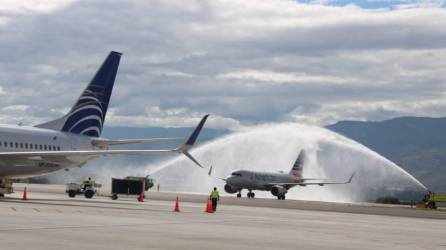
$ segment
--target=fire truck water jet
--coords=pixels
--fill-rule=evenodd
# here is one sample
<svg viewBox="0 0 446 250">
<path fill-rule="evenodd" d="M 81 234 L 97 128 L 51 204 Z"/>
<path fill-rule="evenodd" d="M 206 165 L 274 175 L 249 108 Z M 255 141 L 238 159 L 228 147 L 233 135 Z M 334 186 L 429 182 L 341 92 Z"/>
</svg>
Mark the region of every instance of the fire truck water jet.
<svg viewBox="0 0 446 250">
<path fill-rule="evenodd" d="M 246 169 L 264 171 L 284 171 L 288 172 L 301 149 L 305 149 L 307 153 L 307 161 L 304 167 L 304 178 L 327 178 L 339 180 L 345 180 L 354 172 L 355 176 L 351 184 L 331 186 L 312 186 L 302 187 L 298 186 L 291 189 L 287 195 L 287 199 L 297 199 L 348 202 L 358 202 L 373 199 L 381 195 L 408 190 L 421 191 L 426 190 L 425 186 L 408 173 L 390 161 L 362 145 L 336 133 L 320 127 L 285 123 L 287 124 L 262 125 L 248 128 L 209 142 L 196 148 L 192 153 L 204 166 L 213 166 L 214 175 L 225 177 L 234 169 Z M 208 193 L 211 188 L 217 186 L 223 194 L 223 181 L 207 176 L 207 169 L 199 169 L 181 155 L 157 166 L 149 165 L 146 170 L 146 174 L 152 174 L 156 181 L 161 184 L 163 191 L 171 191 L 201 193 Z M 257 191 L 256 197 L 272 197 L 270 193 Z"/>
</svg>

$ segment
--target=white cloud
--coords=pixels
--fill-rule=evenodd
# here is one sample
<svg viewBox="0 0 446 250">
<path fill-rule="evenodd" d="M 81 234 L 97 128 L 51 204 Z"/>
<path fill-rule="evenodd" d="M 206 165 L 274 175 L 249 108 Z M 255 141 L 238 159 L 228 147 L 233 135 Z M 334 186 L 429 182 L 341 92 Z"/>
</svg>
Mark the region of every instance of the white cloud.
<svg viewBox="0 0 446 250">
<path fill-rule="evenodd" d="M 39 13 L 42 14 L 49 13 L 56 10 L 67 6 L 77 0 L 32 0 L 26 1 L 6 0 L 2 0 L 0 7 L 0 26 L 7 24 L 14 19 L 14 17 L 26 15 L 30 15 Z"/>
<path fill-rule="evenodd" d="M 117 50 L 124 53 L 119 70 L 107 120 L 107 125 L 162 126 L 193 126 L 203 114 L 210 113 L 214 119 L 209 122 L 216 127 L 235 127 L 245 124 L 290 120 L 305 121 L 322 124 L 342 119 L 376 119 L 402 115 L 432 114 L 438 116 L 446 115 L 441 103 L 446 85 L 446 10 L 439 8 L 386 9 L 368 10 L 355 6 L 339 7 L 305 4 L 282 0 L 260 0 L 238 1 L 234 0 L 180 1 L 126 1 L 111 0 L 98 2 L 90 1 L 46 1 L 43 7 L 21 4 L 2 8 L 0 18 L 9 19 L 0 29 L 2 36 L 0 40 L 0 81 L 2 97 L 0 103 L 2 107 L 22 105 L 30 108 L 21 112 L 30 124 L 56 118 L 69 109 L 110 50 Z M 16 121 L 15 115 L 6 112 L 1 116 L 2 121 Z"/>
<path fill-rule="evenodd" d="M 321 75 L 309 75 L 303 72 L 297 73 L 293 72 L 289 73 L 284 73 L 268 71 L 250 70 L 244 70 L 242 71 L 226 73 L 217 76 L 217 78 L 237 79 L 244 80 L 252 80 L 268 82 L 281 83 L 295 83 L 312 84 L 316 83 L 327 84 L 343 84 L 356 82 L 360 81 L 358 79 L 338 78 L 340 77 Z"/>
<path fill-rule="evenodd" d="M 186 108 L 163 110 L 156 106 L 154 107 L 147 108 L 145 114 L 131 115 L 117 115 L 115 109 L 109 110 L 108 121 L 117 126 L 129 126 L 129 125 L 137 127 L 172 127 L 170 128 L 179 127 L 195 127 L 205 114 L 197 114 L 186 109 Z M 211 128 L 236 129 L 240 126 L 240 123 L 236 120 L 215 115 L 211 115 L 206 126 Z"/>
</svg>

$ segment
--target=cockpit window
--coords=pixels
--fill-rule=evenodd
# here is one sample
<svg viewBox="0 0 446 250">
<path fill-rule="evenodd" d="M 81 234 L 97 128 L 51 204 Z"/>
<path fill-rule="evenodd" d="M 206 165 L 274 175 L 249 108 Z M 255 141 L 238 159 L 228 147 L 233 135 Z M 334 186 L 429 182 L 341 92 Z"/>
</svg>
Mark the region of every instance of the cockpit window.
<svg viewBox="0 0 446 250">
<path fill-rule="evenodd" d="M 234 173 L 230 174 L 233 176 L 237 176 L 241 177 L 242 175 L 239 173 Z"/>
</svg>

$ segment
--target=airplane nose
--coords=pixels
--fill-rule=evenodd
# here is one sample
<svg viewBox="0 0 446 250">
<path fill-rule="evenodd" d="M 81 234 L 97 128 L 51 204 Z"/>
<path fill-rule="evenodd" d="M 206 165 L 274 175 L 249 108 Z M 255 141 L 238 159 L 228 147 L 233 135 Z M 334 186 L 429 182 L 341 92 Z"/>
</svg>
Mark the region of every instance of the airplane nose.
<svg viewBox="0 0 446 250">
<path fill-rule="evenodd" d="M 232 176 L 228 176 L 226 179 L 226 183 L 229 184 L 229 185 L 234 184 L 234 177 Z"/>
</svg>

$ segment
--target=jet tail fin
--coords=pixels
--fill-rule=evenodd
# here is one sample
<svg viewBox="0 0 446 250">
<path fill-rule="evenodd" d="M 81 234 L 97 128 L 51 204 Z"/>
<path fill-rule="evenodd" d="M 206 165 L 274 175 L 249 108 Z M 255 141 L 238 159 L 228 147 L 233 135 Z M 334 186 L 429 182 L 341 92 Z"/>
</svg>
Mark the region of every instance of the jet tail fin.
<svg viewBox="0 0 446 250">
<path fill-rule="evenodd" d="M 75 104 L 67 114 L 61 118 L 52 121 L 37 125 L 36 127 L 56 130 L 94 137 L 99 137 L 102 131 L 103 126 L 110 98 L 119 66 L 120 59 L 122 54 L 118 52 L 111 51 L 93 78 L 87 86 Z"/>
<path fill-rule="evenodd" d="M 303 167 L 305 162 L 306 155 L 305 150 L 301 150 L 298 156 L 298 157 L 293 165 L 292 169 L 290 170 L 289 174 L 299 178 L 302 178 L 303 171 Z"/>
</svg>

